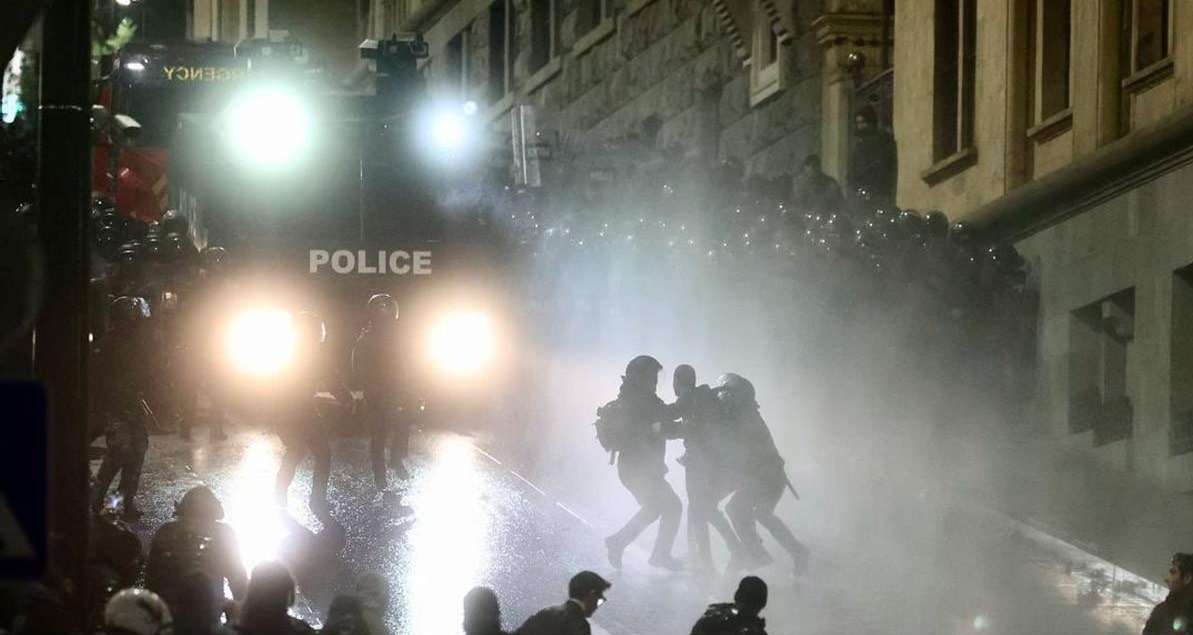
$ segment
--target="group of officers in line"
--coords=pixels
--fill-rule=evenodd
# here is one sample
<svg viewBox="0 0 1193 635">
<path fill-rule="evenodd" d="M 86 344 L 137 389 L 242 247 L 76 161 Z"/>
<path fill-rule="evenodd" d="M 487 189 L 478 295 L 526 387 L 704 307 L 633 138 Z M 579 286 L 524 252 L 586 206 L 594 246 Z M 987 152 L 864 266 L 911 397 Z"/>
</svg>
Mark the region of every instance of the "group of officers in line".
<svg viewBox="0 0 1193 635">
<path fill-rule="evenodd" d="M 309 453 L 314 463 L 309 507 L 320 519 L 329 519 L 333 508 L 327 497 L 332 457 L 320 392 L 330 392 L 345 413 L 363 416 L 370 435 L 370 455 L 376 488 L 389 502 L 398 499 L 388 482 L 389 468 L 402 480 L 408 477 L 403 461 L 409 452 L 410 405 L 397 322 L 399 310 L 396 300 L 388 294 L 376 294 L 367 301 L 367 324 L 360 330 L 352 351 L 352 378 L 364 395 L 360 402 L 352 395 L 326 343 L 326 324 L 314 312 L 297 312 L 290 319 L 296 348 L 289 364 L 276 375 L 255 383 L 239 375 L 226 359 L 225 330 L 233 308 L 226 303 L 236 295 L 227 270 L 227 253 L 219 247 L 204 251 L 194 283 L 148 293 L 134 281 L 118 277 L 104 282 L 107 292 L 104 331 L 93 344 L 91 367 L 92 437 L 106 436 L 106 451 L 95 479 L 91 504 L 97 510 L 116 502 L 108 493 L 118 474 L 118 506 L 126 519 L 142 515 L 136 500 L 151 428 L 169 416 L 177 421 L 180 436 L 189 440 L 193 424 L 199 419 L 199 396 L 205 397 L 212 441 L 223 440 L 228 407 L 236 390 L 250 387 L 252 402 L 285 446 L 275 482 L 275 499 L 281 507 L 287 506 L 287 494 L 298 466 Z"/>
<path fill-rule="evenodd" d="M 617 467 L 619 479 L 639 504 L 639 510 L 619 530 L 605 539 L 609 562 L 620 569 L 625 549 L 649 526 L 657 521 L 660 526 L 648 564 L 675 571 L 683 565 L 671 554 L 682 512 L 682 503 L 666 479 L 665 451 L 668 439 L 683 439 L 685 452 L 678 461 L 684 466 L 688 505 L 688 548 L 696 567 L 711 568 L 710 525 L 722 537 L 730 555 L 729 568 L 735 570 L 761 567 L 773 562 L 756 528 L 760 523 L 792 558 L 795 575 L 807 570 L 809 551 L 774 512 L 786 488 L 798 497 L 785 472 L 784 461 L 760 412 L 752 383 L 735 373 L 722 376 L 716 387 L 696 383 L 696 371 L 689 365 L 679 365 L 672 376 L 676 401 L 668 405 L 657 396 L 657 385 L 662 366 L 655 358 L 643 355 L 629 361 L 616 399 L 598 410 L 597 437 Z M 726 513 L 721 511 L 719 503 L 727 497 Z"/>
</svg>

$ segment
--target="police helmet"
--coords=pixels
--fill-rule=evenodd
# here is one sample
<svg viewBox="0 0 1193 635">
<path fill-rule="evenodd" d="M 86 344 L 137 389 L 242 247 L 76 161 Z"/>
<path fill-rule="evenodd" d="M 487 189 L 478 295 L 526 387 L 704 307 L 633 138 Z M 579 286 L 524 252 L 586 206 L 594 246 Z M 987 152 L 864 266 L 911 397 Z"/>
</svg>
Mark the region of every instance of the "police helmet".
<svg viewBox="0 0 1193 635">
<path fill-rule="evenodd" d="M 928 235 L 935 237 L 942 238 L 948 235 L 950 230 L 950 224 L 948 218 L 943 212 L 937 211 L 931 211 L 926 214 L 924 220 Z"/>
<path fill-rule="evenodd" d="M 648 355 L 639 355 L 631 360 L 627 365 L 625 371 L 626 378 L 635 377 L 657 377 L 657 373 L 661 371 L 663 367 L 659 361 L 653 357 Z"/>
<path fill-rule="evenodd" d="M 214 246 L 216 247 L 206 247 L 200 253 L 201 266 L 205 269 L 210 271 L 219 270 L 225 267 L 228 263 L 228 251 L 222 247 Z"/>
<path fill-rule="evenodd" d="M 173 625 L 169 608 L 160 596 L 149 590 L 137 588 L 130 588 L 119 592 L 108 601 L 104 613 L 104 625 L 110 631 L 125 632 L 137 635 L 172 635 Z"/>
<path fill-rule="evenodd" d="M 732 373 L 728 373 L 721 376 L 718 381 L 717 392 L 718 398 L 732 409 L 744 407 L 757 408 L 755 389 L 751 382 L 739 375 Z"/>
<path fill-rule="evenodd" d="M 300 343 L 305 344 L 321 344 L 325 342 L 326 338 L 326 326 L 322 318 L 316 313 L 308 311 L 304 311 L 297 313 L 294 317 L 295 331 Z"/>
<path fill-rule="evenodd" d="M 109 306 L 110 324 L 113 330 L 128 328 L 138 323 L 148 319 L 151 315 L 150 307 L 145 298 L 138 296 L 122 296 L 113 300 Z"/>
<path fill-rule="evenodd" d="M 399 307 L 395 299 L 390 294 L 380 293 L 372 296 L 369 300 L 367 306 L 370 323 L 374 323 L 395 320 L 399 317 Z"/>
<path fill-rule="evenodd" d="M 168 210 L 161 218 L 161 224 L 167 234 L 174 233 L 184 234 L 188 232 L 189 226 L 188 220 L 176 210 Z"/>
<path fill-rule="evenodd" d="M 133 264 L 140 260 L 142 245 L 139 240 L 133 240 L 125 243 L 121 246 L 118 252 L 118 262 Z"/>
</svg>

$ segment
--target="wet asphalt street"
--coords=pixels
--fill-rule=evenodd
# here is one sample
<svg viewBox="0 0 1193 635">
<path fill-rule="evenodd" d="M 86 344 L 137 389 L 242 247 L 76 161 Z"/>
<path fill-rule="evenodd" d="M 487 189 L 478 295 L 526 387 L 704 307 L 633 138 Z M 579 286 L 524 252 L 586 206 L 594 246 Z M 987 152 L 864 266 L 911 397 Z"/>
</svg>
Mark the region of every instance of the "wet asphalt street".
<svg viewBox="0 0 1193 635">
<path fill-rule="evenodd" d="M 626 568 L 615 572 L 606 561 L 602 539 L 622 518 L 603 518 L 557 501 L 552 483 L 524 478 L 505 457 L 492 455 L 478 439 L 444 431 L 417 432 L 408 464 L 412 476 L 400 489 L 413 513 L 403 515 L 375 494 L 364 435 L 333 438 L 333 471 L 330 490 L 340 528 L 324 528 L 306 508 L 311 465 L 302 464 L 285 513 L 272 502 L 273 479 L 282 445 L 267 430 L 233 424 L 228 441 L 213 443 L 201 427 L 190 443 L 168 434 L 153 436 L 140 500 L 147 515 L 133 524 L 147 545 L 153 530 L 172 515 L 173 503 L 194 484 L 207 483 L 224 502 L 228 521 L 238 532 L 246 568 L 266 559 L 283 559 L 296 574 L 301 591 L 295 613 L 317 626 L 335 593 L 350 592 L 357 577 L 367 571 L 381 571 L 393 584 L 388 621 L 395 634 L 433 635 L 461 633 L 461 598 L 472 585 L 489 585 L 499 593 L 506 628 L 513 629 L 538 608 L 564 601 L 568 577 L 580 569 L 593 569 L 614 582 L 606 603 L 593 618 L 594 633 L 635 634 L 687 633 L 708 602 L 730 599 L 738 577 L 712 572 L 662 572 L 644 564 L 653 528 L 626 553 Z M 814 633 L 1138 633 L 1149 606 L 1142 600 L 1081 562 L 1045 548 L 979 514 L 936 506 L 946 529 L 936 537 L 906 538 L 893 554 L 890 540 L 848 545 L 809 540 L 815 557 L 810 575 L 794 580 L 776 547 L 777 563 L 758 573 L 772 586 L 766 616 L 771 635 Z M 973 550 L 981 549 L 987 564 L 974 565 Z M 932 575 L 910 574 L 910 568 L 933 570 Z M 683 528 L 676 552 L 683 553 Z"/>
</svg>

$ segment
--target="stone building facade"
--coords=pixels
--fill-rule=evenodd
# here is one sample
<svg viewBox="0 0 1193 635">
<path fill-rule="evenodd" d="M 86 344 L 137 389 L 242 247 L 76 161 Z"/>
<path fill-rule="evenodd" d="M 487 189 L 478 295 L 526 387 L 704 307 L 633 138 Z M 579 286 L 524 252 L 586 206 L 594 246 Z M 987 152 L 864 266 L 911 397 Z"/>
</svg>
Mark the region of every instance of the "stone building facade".
<svg viewBox="0 0 1193 635">
<path fill-rule="evenodd" d="M 825 102 L 837 105 L 850 85 L 838 63 L 848 52 L 877 43 L 877 1 L 672 0 L 372 0 L 367 21 L 375 37 L 398 32 L 422 32 L 431 48 L 427 71 L 436 90 L 480 103 L 484 115 L 498 130 L 506 125 L 507 115 L 515 105 L 534 105 L 542 127 L 579 146 L 638 136 L 653 144 L 717 162 L 738 161 L 747 175 L 777 176 L 792 173 L 808 154 L 825 154 L 828 172 L 841 176 L 847 120 L 824 121 Z"/>
<path fill-rule="evenodd" d="M 359 64 L 357 46 L 362 38 L 364 27 L 357 15 L 362 6 L 352 0 L 192 0 L 189 7 L 187 37 L 196 40 L 209 40 L 234 44 L 246 38 L 268 38 L 271 31 L 285 31 L 303 43 L 313 64 L 323 66 L 330 83 L 337 84 Z"/>
<path fill-rule="evenodd" d="M 1193 184 L 1193 4 L 1175 0 L 917 0 L 901 3 L 895 22 L 895 125 L 900 167 L 898 198 L 900 206 L 943 209 L 955 220 L 970 220 L 1015 245 L 1032 262 L 1040 299 L 1035 414 L 1049 436 L 1115 467 L 1178 491 L 1193 491 L 1193 241 L 1193 217 L 1188 210 Z"/>
</svg>

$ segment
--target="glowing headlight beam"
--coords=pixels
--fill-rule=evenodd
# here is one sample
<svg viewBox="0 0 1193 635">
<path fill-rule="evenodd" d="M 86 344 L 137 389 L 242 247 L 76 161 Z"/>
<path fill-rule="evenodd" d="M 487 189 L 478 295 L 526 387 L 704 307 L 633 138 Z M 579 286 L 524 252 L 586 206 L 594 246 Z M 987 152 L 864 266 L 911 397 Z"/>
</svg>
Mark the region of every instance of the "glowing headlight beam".
<svg viewBox="0 0 1193 635">
<path fill-rule="evenodd" d="M 236 97 L 224 113 L 224 136 L 235 155 L 263 168 L 277 168 L 293 162 L 302 156 L 308 149 L 313 133 L 312 116 L 307 106 L 297 95 L 277 87 L 264 87 L 249 90 Z"/>
<path fill-rule="evenodd" d="M 482 313 L 456 313 L 444 317 L 436 324 L 431 334 L 431 350 L 432 358 L 440 369 L 452 374 L 463 375 L 473 374 L 485 368 L 492 359 L 495 345 L 495 338 L 489 317 Z"/>
<path fill-rule="evenodd" d="M 239 316 L 230 327 L 226 344 L 228 357 L 241 370 L 254 376 L 266 376 L 275 374 L 287 366 L 295 355 L 296 335 L 290 314 L 284 311 L 266 310 L 250 310 Z"/>
</svg>

